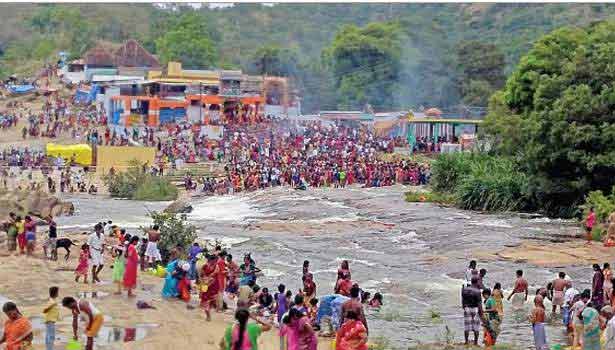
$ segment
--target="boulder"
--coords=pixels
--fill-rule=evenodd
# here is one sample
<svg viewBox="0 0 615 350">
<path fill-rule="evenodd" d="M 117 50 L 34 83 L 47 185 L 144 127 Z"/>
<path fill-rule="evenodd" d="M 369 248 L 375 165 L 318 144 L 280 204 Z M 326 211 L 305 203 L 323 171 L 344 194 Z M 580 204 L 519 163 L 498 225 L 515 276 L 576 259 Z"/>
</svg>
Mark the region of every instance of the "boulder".
<svg viewBox="0 0 615 350">
<path fill-rule="evenodd" d="M 0 193 L 0 201 L 3 205 L 0 208 L 0 221 L 4 220 L 11 211 L 21 215 L 32 215 L 41 218 L 51 215 L 55 216 L 66 215 L 72 215 L 74 212 L 74 205 L 69 202 L 62 202 L 56 197 L 41 191 L 8 191 Z"/>
<path fill-rule="evenodd" d="M 180 214 L 186 214 L 192 212 L 193 208 L 189 203 L 183 200 L 179 200 L 172 202 L 164 211 L 165 213 Z"/>
</svg>

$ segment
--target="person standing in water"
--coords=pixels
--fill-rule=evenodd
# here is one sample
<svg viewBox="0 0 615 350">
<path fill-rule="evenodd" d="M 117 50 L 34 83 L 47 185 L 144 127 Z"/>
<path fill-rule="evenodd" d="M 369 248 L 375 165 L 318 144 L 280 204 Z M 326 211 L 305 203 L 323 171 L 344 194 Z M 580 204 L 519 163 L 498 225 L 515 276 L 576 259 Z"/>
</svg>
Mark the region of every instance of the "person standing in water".
<svg viewBox="0 0 615 350">
<path fill-rule="evenodd" d="M 546 333 L 544 325 L 546 317 L 545 309 L 543 302 L 543 296 L 537 295 L 534 299 L 534 307 L 530 315 L 529 320 L 532 326 L 535 348 L 537 350 L 549 350 L 546 337 Z"/>
<path fill-rule="evenodd" d="M 469 334 L 473 332 L 474 338 L 474 345 L 478 345 L 478 341 L 481 324 L 481 319 L 483 318 L 482 301 L 481 291 L 478 287 L 478 275 L 471 278 L 471 285 L 462 287 L 462 305 L 464 316 L 464 334 L 465 344 L 469 345 Z"/>
<path fill-rule="evenodd" d="M 73 334 L 73 339 L 78 341 L 78 319 L 81 318 L 83 322 L 86 322 L 85 333 L 87 340 L 85 350 L 93 350 L 94 346 L 94 339 L 98 334 L 104 322 L 104 317 L 101 311 L 94 306 L 92 302 L 81 299 L 77 300 L 72 297 L 65 297 L 62 301 L 62 305 L 67 309 L 71 310 L 73 318 L 72 324 Z"/>
<path fill-rule="evenodd" d="M 564 272 L 560 272 L 558 278 L 552 282 L 553 291 L 552 308 L 552 313 L 556 313 L 557 307 L 560 307 L 560 312 L 562 312 L 562 308 L 564 304 L 565 294 L 566 289 L 571 285 L 565 279 L 566 275 Z"/>
<path fill-rule="evenodd" d="M 475 260 L 471 260 L 469 264 L 468 268 L 465 273 L 465 281 L 467 286 L 471 285 L 471 281 L 473 276 L 478 276 L 479 273 L 477 269 L 477 263 Z"/>
<path fill-rule="evenodd" d="M 592 281 L 592 299 L 591 299 L 593 306 L 596 310 L 600 310 L 604 303 L 604 292 L 603 288 L 604 282 L 604 276 L 602 270 L 598 264 L 593 264 L 594 275 Z"/>
<path fill-rule="evenodd" d="M 520 309 L 527 300 L 529 291 L 528 290 L 528 283 L 523 277 L 523 270 L 517 270 L 516 273 L 517 278 L 516 279 L 513 290 L 507 299 L 509 301 L 513 299 L 512 303 L 515 308 Z"/>
</svg>

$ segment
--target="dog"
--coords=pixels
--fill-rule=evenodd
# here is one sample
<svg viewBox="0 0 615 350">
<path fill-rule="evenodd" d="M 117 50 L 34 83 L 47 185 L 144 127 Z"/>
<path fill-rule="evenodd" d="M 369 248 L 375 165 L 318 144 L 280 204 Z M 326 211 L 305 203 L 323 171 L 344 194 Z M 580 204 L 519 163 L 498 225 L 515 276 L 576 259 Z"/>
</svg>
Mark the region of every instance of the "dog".
<svg viewBox="0 0 615 350">
<path fill-rule="evenodd" d="M 63 248 L 66 252 L 66 253 L 64 258 L 66 262 L 69 259 L 70 255 L 70 250 L 71 246 L 76 245 L 71 239 L 67 238 L 60 238 L 56 240 L 56 246 L 54 260 L 57 260 L 57 251 L 59 248 Z"/>
</svg>

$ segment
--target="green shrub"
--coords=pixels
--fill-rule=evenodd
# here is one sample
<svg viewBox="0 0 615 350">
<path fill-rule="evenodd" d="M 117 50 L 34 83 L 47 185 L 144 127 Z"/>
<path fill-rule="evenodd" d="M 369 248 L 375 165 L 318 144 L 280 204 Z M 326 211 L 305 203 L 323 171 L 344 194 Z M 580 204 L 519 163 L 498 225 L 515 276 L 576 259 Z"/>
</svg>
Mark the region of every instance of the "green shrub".
<svg viewBox="0 0 615 350">
<path fill-rule="evenodd" d="M 605 195 L 601 190 L 590 192 L 587 196 L 584 204 L 580 206 L 581 211 L 582 209 L 584 219 L 587 216 L 589 209 L 593 207 L 595 212 L 596 218 L 597 223 L 603 223 L 607 221 L 608 217 L 611 213 L 615 212 L 615 187 L 612 188 L 610 195 Z"/>
<path fill-rule="evenodd" d="M 440 193 L 440 198 L 436 197 L 434 201 L 448 200 L 453 201 L 459 207 L 463 209 L 491 211 L 514 211 L 530 208 L 529 183 L 527 175 L 520 171 L 516 163 L 510 158 L 493 156 L 482 153 L 453 153 L 440 155 L 432 164 L 432 170 L 431 185 L 435 192 Z M 407 200 L 421 197 L 413 195 L 407 195 Z"/>
<path fill-rule="evenodd" d="M 467 153 L 458 153 L 440 154 L 435 161 L 431 163 L 431 169 L 432 175 L 430 179 L 430 184 L 435 191 L 442 192 L 453 192 L 456 188 L 463 177 L 470 172 L 473 163 L 479 162 L 486 158 L 485 155 L 478 153 Z"/>
<path fill-rule="evenodd" d="M 458 185 L 455 190 L 455 196 L 457 200 L 457 204 L 460 208 L 465 209 L 489 211 L 516 211 L 524 209 L 529 206 L 528 195 L 528 190 L 529 182 L 527 176 L 521 172 L 513 161 L 507 158 L 495 157 L 489 157 L 472 162 L 469 173 L 461 178 Z"/>
<path fill-rule="evenodd" d="M 148 215 L 153 219 L 153 224 L 159 226 L 161 238 L 158 244 L 164 263 L 168 261 L 170 250 L 179 246 L 183 248 L 186 253 L 197 237 L 196 232 L 196 227 L 187 223 L 187 218 L 185 214 L 177 214 L 161 212 L 152 212 Z M 147 230 L 142 228 L 145 233 Z"/>
<path fill-rule="evenodd" d="M 134 160 L 126 171 L 103 176 L 103 181 L 107 187 L 109 192 L 112 197 L 125 198 L 136 200 L 161 201 L 173 200 L 177 198 L 178 194 L 177 188 L 165 178 L 157 177 L 153 176 L 144 170 L 144 165 Z"/>
<path fill-rule="evenodd" d="M 133 197 L 134 200 L 155 201 L 175 200 L 178 195 L 178 191 L 177 187 L 164 178 L 158 177 L 149 177 L 142 183 L 138 185 Z"/>
</svg>

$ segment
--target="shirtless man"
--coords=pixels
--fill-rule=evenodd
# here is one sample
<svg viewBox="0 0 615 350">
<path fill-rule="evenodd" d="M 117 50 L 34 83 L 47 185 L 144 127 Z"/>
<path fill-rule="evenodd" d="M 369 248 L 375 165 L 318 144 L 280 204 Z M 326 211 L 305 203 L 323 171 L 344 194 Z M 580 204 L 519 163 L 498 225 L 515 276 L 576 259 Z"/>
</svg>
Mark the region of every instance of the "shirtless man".
<svg viewBox="0 0 615 350">
<path fill-rule="evenodd" d="M 154 225 L 148 232 L 148 241 L 146 249 L 145 256 L 147 259 L 149 267 L 154 267 L 155 263 L 162 260 L 159 249 L 158 250 L 157 244 L 160 239 L 160 233 L 158 225 Z"/>
<path fill-rule="evenodd" d="M 555 313 L 558 306 L 560 307 L 560 313 L 564 304 L 565 294 L 566 289 L 570 287 L 570 283 L 565 279 L 566 275 L 564 272 L 560 272 L 558 278 L 554 280 L 552 284 L 553 288 L 552 311 L 552 313 Z"/>
<path fill-rule="evenodd" d="M 507 299 L 509 302 L 514 296 L 513 305 L 521 306 L 526 302 L 528 298 L 528 283 L 523 277 L 523 270 L 517 270 L 516 273 L 517 278 L 514 284 L 514 288 L 513 290 Z M 521 300 L 522 296 L 524 298 Z"/>
<path fill-rule="evenodd" d="M 104 317 L 101 311 L 94 306 L 90 301 L 81 299 L 77 300 L 72 297 L 65 297 L 62 301 L 62 305 L 68 309 L 71 310 L 73 318 L 72 326 L 73 330 L 73 339 L 78 341 L 77 329 L 78 331 L 78 320 L 81 316 L 82 321 L 86 322 L 85 333 L 87 340 L 85 350 L 93 350 L 94 343 L 94 339 L 98 334 L 104 322 Z"/>
</svg>

